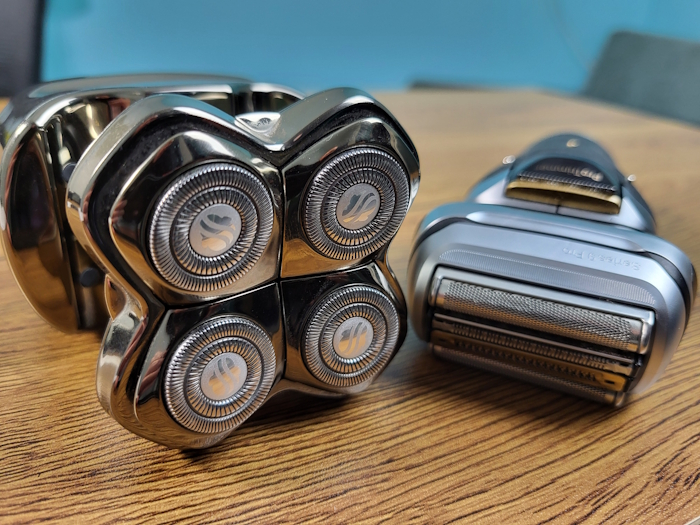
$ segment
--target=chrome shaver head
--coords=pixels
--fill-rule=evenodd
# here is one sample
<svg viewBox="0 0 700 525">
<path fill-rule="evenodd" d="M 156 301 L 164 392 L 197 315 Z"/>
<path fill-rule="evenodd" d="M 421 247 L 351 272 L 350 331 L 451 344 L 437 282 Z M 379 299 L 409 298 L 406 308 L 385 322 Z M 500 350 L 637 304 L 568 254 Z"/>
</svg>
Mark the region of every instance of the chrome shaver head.
<svg viewBox="0 0 700 525">
<path fill-rule="evenodd" d="M 361 391 L 388 363 L 404 338 L 406 309 L 401 291 L 386 262 L 386 251 L 418 189 L 418 156 L 408 136 L 389 112 L 369 95 L 354 89 L 334 89 L 304 98 L 288 88 L 223 77 L 151 75 L 65 81 L 39 86 L 12 100 L 0 118 L 4 151 L 0 164 L 2 195 L 2 237 L 8 259 L 18 283 L 38 314 L 64 332 L 107 326 L 97 368 L 97 393 L 105 409 L 126 428 L 147 438 L 174 447 L 204 447 L 220 441 L 278 390 L 296 389 L 319 395 L 340 395 Z"/>
<path fill-rule="evenodd" d="M 545 386 L 605 403 L 621 404 L 628 393 L 642 392 L 659 378 L 679 343 L 691 311 L 696 289 L 696 276 L 690 260 L 678 248 L 656 236 L 652 212 L 631 183 L 618 171 L 609 155 L 597 144 L 579 135 L 565 134 L 546 138 L 482 179 L 463 202 L 441 206 L 427 215 L 418 230 L 409 265 L 408 299 L 413 327 L 439 357 Z"/>
</svg>

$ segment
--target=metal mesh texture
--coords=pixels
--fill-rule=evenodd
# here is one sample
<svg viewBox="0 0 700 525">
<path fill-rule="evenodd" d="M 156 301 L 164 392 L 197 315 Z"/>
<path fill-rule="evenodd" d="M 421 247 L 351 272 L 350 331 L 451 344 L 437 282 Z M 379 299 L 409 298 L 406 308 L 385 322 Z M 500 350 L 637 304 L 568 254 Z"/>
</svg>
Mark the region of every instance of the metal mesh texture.
<svg viewBox="0 0 700 525">
<path fill-rule="evenodd" d="M 641 321 L 537 298 L 445 279 L 441 284 L 440 291 L 444 296 L 442 307 L 447 310 L 551 334 L 612 348 L 629 351 L 638 348 L 642 325 Z"/>
</svg>

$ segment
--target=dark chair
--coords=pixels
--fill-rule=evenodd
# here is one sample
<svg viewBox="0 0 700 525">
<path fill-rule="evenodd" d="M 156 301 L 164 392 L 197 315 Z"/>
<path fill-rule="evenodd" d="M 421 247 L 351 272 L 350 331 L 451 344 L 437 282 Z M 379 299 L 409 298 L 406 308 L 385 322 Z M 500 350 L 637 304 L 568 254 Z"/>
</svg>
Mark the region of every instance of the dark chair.
<svg viewBox="0 0 700 525">
<path fill-rule="evenodd" d="M 41 41 L 43 26 L 44 0 L 0 0 L 0 97 L 13 95 L 22 89 L 39 81 L 40 71 Z"/>
<path fill-rule="evenodd" d="M 624 31 L 614 33 L 607 42 L 583 92 L 584 96 L 626 106 L 651 113 L 700 125 L 700 43 Z"/>
</svg>

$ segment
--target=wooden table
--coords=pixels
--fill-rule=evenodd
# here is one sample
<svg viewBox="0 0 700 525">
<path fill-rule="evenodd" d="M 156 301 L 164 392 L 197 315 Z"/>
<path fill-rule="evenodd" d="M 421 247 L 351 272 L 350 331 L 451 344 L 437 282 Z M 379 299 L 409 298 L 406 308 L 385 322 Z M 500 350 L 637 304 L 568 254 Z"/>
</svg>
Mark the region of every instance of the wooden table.
<svg viewBox="0 0 700 525">
<path fill-rule="evenodd" d="M 275 398 L 219 446 L 204 452 L 171 451 L 130 434 L 103 412 L 94 392 L 94 367 L 101 334 L 62 335 L 43 323 L 23 299 L 6 264 L 0 264 L 0 338 L 0 519 L 14 524 L 44 520 L 89 523 L 134 522 L 318 522 L 327 523 L 424 522 L 533 523 L 537 522 L 684 523 L 700 515 L 700 317 L 696 312 L 680 347 L 662 379 L 650 391 L 619 411 L 493 375 L 436 361 L 412 332 L 392 364 L 366 393 L 340 402 L 297 396 Z M 659 232 L 700 262 L 700 130 L 590 102 L 531 92 L 419 91 L 379 95 L 413 137 L 422 160 L 422 188 L 391 250 L 391 264 L 404 285 L 411 238 L 423 214 L 442 202 L 461 199 L 469 186 L 509 154 L 516 154 L 544 135 L 564 131 L 583 132 L 608 148 L 624 172 L 637 174 L 637 185 L 657 215 Z"/>
</svg>

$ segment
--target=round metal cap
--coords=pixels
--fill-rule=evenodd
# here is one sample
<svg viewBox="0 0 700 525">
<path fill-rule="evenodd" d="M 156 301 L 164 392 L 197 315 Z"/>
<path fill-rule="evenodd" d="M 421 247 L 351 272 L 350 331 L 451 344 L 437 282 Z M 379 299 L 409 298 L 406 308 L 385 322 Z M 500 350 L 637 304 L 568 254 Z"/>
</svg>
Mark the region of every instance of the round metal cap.
<svg viewBox="0 0 700 525">
<path fill-rule="evenodd" d="M 213 257 L 221 255 L 230 249 L 240 236 L 242 223 L 241 216 L 235 208 L 227 204 L 215 204 L 206 208 L 200 212 L 190 226 L 189 241 L 192 248 L 196 253 L 204 257 Z"/>
<path fill-rule="evenodd" d="M 323 382 L 338 387 L 349 387 L 363 382 L 373 377 L 386 366 L 394 352 L 398 339 L 400 326 L 398 314 L 394 305 L 384 292 L 376 288 L 365 285 L 352 285 L 335 290 L 325 297 L 309 318 L 302 339 L 302 353 L 307 367 L 314 377 Z"/>
<path fill-rule="evenodd" d="M 254 266 L 262 254 L 271 236 L 274 220 L 274 210 L 271 198 L 263 182 L 249 170 L 232 163 L 214 163 L 200 166 L 189 170 L 175 180 L 163 193 L 154 208 L 148 231 L 148 244 L 151 258 L 159 274 L 174 287 L 191 292 L 210 292 L 227 286 L 238 280 Z"/>
<path fill-rule="evenodd" d="M 200 386 L 203 393 L 206 397 L 214 401 L 221 401 L 232 396 L 242 388 L 247 378 L 248 372 L 246 361 L 240 354 L 229 352 L 224 352 L 209 360 L 200 377 Z"/>
<path fill-rule="evenodd" d="M 247 319 L 235 316 L 222 316 L 207 321 L 194 328 L 178 346 L 172 355 L 166 369 L 163 387 L 166 406 L 175 420 L 189 430 L 206 434 L 216 434 L 232 430 L 248 418 L 266 399 L 275 377 L 276 357 L 271 340 L 261 327 Z"/>
<path fill-rule="evenodd" d="M 363 354 L 369 349 L 374 337 L 374 330 L 371 323 L 363 317 L 356 316 L 345 320 L 339 325 L 334 334 L 332 340 L 334 352 L 343 359 L 353 359 Z"/>
<path fill-rule="evenodd" d="M 343 260 L 359 259 L 372 253 L 392 239 L 404 218 L 409 205 L 410 193 L 408 174 L 399 162 L 387 152 L 376 148 L 361 147 L 345 151 L 332 158 L 321 167 L 312 180 L 304 198 L 302 218 L 306 234 L 314 248 L 322 254 L 332 259 Z"/>
<path fill-rule="evenodd" d="M 380 200 L 378 190 L 372 185 L 363 183 L 359 183 L 352 186 L 345 191 L 340 198 L 336 206 L 336 218 L 339 224 L 343 227 L 352 230 L 356 230 L 367 226 L 376 216 L 379 210 Z"/>
</svg>

